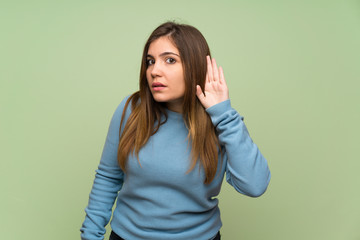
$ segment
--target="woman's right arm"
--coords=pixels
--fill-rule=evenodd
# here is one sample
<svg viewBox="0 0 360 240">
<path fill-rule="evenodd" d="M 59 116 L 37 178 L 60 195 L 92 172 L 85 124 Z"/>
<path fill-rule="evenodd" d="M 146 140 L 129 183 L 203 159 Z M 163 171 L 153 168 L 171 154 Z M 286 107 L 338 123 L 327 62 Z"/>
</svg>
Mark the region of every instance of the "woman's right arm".
<svg viewBox="0 0 360 240">
<path fill-rule="evenodd" d="M 101 158 L 100 163 L 96 172 L 95 178 L 89 198 L 88 206 L 85 208 L 86 216 L 81 228 L 81 240 L 97 240 L 103 239 L 105 232 L 106 232 L 105 227 L 108 223 L 111 217 L 113 205 L 118 193 L 122 186 L 124 178 L 124 174 L 117 162 L 117 155 L 119 140 L 119 131 L 121 118 L 127 98 L 125 98 L 117 108 L 112 118 Z M 126 115 L 125 120 L 128 119 Z"/>
</svg>

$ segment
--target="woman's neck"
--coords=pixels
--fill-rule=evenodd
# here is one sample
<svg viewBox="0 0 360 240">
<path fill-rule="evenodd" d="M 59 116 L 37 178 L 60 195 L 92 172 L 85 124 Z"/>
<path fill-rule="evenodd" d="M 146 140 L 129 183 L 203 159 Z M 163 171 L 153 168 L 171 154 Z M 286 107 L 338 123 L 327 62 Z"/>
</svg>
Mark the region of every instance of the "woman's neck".
<svg viewBox="0 0 360 240">
<path fill-rule="evenodd" d="M 166 107 L 171 111 L 179 113 L 182 113 L 183 112 L 182 105 L 182 101 L 181 103 L 177 102 L 168 102 L 167 104 L 166 102 Z"/>
</svg>

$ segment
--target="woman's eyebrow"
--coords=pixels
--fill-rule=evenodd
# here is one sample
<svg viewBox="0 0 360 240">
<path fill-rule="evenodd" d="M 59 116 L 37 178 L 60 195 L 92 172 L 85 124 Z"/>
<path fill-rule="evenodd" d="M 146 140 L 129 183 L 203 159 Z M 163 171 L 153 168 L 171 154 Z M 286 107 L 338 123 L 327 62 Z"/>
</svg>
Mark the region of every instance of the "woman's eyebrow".
<svg viewBox="0 0 360 240">
<path fill-rule="evenodd" d="M 180 57 L 178 54 L 171 52 L 164 52 L 159 55 L 159 56 L 174 55 Z M 147 58 L 148 57 L 154 58 L 151 54 L 147 54 Z"/>
<path fill-rule="evenodd" d="M 175 55 L 179 57 L 181 57 L 177 54 L 172 52 L 164 52 L 160 54 L 160 56 L 171 55 Z"/>
</svg>

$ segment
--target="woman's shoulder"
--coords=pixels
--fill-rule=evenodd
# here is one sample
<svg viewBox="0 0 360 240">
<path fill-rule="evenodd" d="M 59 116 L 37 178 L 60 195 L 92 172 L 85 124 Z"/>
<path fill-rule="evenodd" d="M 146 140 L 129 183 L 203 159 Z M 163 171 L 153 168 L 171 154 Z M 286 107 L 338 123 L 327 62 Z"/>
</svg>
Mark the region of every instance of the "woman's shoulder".
<svg viewBox="0 0 360 240">
<path fill-rule="evenodd" d="M 115 116 L 121 117 L 124 112 L 126 115 L 131 112 L 131 101 L 133 97 L 134 93 L 123 98 L 119 104 L 118 105 L 114 113 L 114 117 Z M 126 111 L 124 111 L 124 110 L 126 106 Z"/>
<path fill-rule="evenodd" d="M 124 109 L 127 102 L 130 101 L 128 105 L 131 105 L 131 100 L 130 98 L 134 95 L 132 94 L 130 95 L 128 95 L 122 99 L 117 108 L 118 109 L 122 109 L 122 110 Z"/>
</svg>

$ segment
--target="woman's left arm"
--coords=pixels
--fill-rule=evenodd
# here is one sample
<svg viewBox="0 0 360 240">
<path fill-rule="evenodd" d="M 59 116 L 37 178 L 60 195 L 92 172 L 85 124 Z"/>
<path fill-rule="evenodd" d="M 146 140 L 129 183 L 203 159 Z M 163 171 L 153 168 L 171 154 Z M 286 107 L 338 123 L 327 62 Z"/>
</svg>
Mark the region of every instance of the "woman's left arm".
<svg viewBox="0 0 360 240">
<path fill-rule="evenodd" d="M 208 71 L 206 79 L 205 89 L 204 94 L 199 86 L 197 86 L 197 95 L 200 101 L 206 109 L 207 113 L 209 114 L 218 134 L 220 144 L 225 147 L 227 160 L 226 164 L 226 176 L 227 182 L 231 184 L 238 192 L 253 197 L 258 197 L 264 193 L 269 183 L 271 177 L 268 165 L 266 160 L 250 137 L 247 129 L 243 121 L 243 117 L 239 115 L 237 111 L 231 108 L 228 91 L 223 72 L 221 66 L 218 71 L 215 59 L 210 60 L 210 57 L 207 57 L 208 65 Z"/>
</svg>

